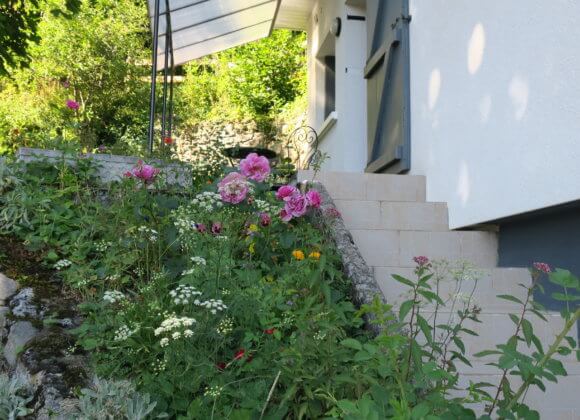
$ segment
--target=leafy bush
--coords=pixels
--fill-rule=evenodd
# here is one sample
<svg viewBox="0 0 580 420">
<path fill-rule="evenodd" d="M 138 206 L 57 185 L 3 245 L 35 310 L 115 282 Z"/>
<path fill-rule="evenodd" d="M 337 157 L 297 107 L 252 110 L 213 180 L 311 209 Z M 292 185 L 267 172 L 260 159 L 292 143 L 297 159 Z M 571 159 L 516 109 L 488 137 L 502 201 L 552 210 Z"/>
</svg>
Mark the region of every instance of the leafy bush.
<svg viewBox="0 0 580 420">
<path fill-rule="evenodd" d="M 148 31 L 144 1 L 83 0 L 74 19 L 48 13 L 51 6 L 44 3 L 44 16 L 38 26 L 39 44 L 30 46 L 29 51 L 31 58 L 30 69 L 14 70 L 9 78 L 0 79 L 0 152 L 23 146 L 51 147 L 67 144 L 93 148 L 101 144 L 112 145 L 121 140 L 127 150 L 139 151 L 143 147 L 148 121 L 149 85 L 146 77 L 149 71 L 142 63 L 150 56 L 147 49 Z M 67 100 L 74 101 L 75 105 L 67 108 Z"/>
</svg>

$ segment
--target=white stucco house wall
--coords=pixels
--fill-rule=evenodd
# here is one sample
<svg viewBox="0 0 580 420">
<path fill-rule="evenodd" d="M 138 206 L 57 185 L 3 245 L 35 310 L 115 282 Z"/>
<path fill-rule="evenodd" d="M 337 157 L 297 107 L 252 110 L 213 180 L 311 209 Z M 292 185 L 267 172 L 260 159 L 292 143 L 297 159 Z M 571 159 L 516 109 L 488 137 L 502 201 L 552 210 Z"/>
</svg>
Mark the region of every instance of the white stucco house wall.
<svg viewBox="0 0 580 420">
<path fill-rule="evenodd" d="M 530 0 L 470 2 L 458 0 L 396 0 L 402 7 L 389 15 L 391 25 L 399 16 L 408 13 L 409 96 L 410 166 L 402 173 L 426 175 L 428 200 L 448 202 L 451 227 L 459 228 L 487 222 L 580 199 L 580 176 L 580 144 L 577 138 L 580 132 L 580 53 L 576 53 L 580 32 L 576 21 L 580 15 L 580 3 L 561 0 L 553 2 Z M 302 1 L 283 0 L 276 26 L 304 29 L 308 32 L 310 123 L 321 135 L 320 148 L 331 155 L 325 169 L 363 173 L 369 164 L 367 122 L 367 82 L 363 73 L 369 59 L 370 20 L 377 17 L 367 15 L 367 1 L 330 0 Z M 327 118 L 324 113 L 325 98 L 324 59 L 329 53 L 336 56 L 336 97 L 334 113 Z M 331 24 L 340 17 L 342 29 L 338 37 L 331 33 Z M 299 18 L 291 13 L 298 10 L 304 14 Z M 363 16 L 365 21 L 352 18 Z"/>
</svg>

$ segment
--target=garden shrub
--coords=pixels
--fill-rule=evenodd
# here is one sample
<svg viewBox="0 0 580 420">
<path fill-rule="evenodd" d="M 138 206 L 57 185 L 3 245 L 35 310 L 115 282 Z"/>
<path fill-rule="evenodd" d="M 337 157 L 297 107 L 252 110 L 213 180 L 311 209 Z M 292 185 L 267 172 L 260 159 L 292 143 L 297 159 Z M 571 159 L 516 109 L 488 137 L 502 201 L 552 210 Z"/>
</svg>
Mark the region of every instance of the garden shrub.
<svg viewBox="0 0 580 420">
<path fill-rule="evenodd" d="M 44 255 L 46 264 L 57 269 L 70 289 L 83 298 L 84 323 L 76 331 L 78 342 L 91 356 L 94 370 L 100 377 L 131 381 L 142 395 L 151 395 L 139 407 L 153 408 L 153 414 L 182 419 L 230 418 L 235 419 L 328 418 L 365 419 L 438 419 L 477 418 L 474 404 L 487 405 L 487 417 L 536 418 L 538 414 L 521 401 L 527 389 L 566 374 L 561 362 L 553 356 L 577 351 L 577 343 L 566 335 L 580 314 L 571 307 L 562 312 L 567 324 L 554 342 L 544 350 L 527 317 L 542 317 L 541 306 L 530 298 L 542 275 L 563 287 L 559 298 L 572 302 L 578 299 L 579 280 L 570 273 L 538 264 L 533 270 L 534 282 L 524 302 L 512 296 L 499 296 L 521 305 L 522 311 L 513 317 L 514 333 L 509 341 L 479 355 L 495 355 L 502 379 L 500 388 L 488 388 L 488 384 L 472 384 L 466 389 L 460 388 L 457 364 L 472 364 L 461 337 L 476 334 L 468 324 L 478 321 L 479 309 L 471 298 L 479 280 L 476 271 L 464 264 L 454 268 L 417 256 L 414 279 L 394 277 L 410 289 L 409 299 L 396 308 L 376 302 L 358 309 L 350 301 L 351 283 L 342 273 L 340 260 L 329 233 L 335 213 L 318 211 L 320 195 L 288 185 L 272 191 L 268 161 L 253 154 L 235 171 L 198 183 L 201 187 L 191 192 L 164 184 L 164 171 L 142 162 L 103 194 L 94 179 L 94 163 L 82 158 L 74 169 L 63 164 L 30 164 L 25 168 L 11 165 L 11 181 L 0 196 L 2 206 L 12 210 L 0 213 L 0 228 Z M 439 297 L 440 267 L 451 273 L 464 294 Z M 374 338 L 363 326 L 363 315 L 372 313 L 382 332 Z M 427 316 L 426 307 L 435 308 L 435 314 L 449 308 L 458 315 L 449 321 Z M 520 387 L 511 384 L 513 374 L 524 379 Z M 17 193 L 27 200 L 10 196 Z"/>
</svg>

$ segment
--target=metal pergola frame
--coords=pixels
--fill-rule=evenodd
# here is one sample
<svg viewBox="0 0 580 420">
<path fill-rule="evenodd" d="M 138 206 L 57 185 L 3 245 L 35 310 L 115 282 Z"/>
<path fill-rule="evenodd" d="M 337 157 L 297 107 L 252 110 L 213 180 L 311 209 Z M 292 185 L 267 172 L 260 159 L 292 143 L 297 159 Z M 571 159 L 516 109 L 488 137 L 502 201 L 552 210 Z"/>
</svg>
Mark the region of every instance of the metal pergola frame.
<svg viewBox="0 0 580 420">
<path fill-rule="evenodd" d="M 161 120 L 161 140 L 172 136 L 174 125 L 173 105 L 176 53 L 178 66 L 199 57 L 205 53 L 210 54 L 243 43 L 269 36 L 273 29 L 282 0 L 222 0 L 229 6 L 221 11 L 218 0 L 193 0 L 184 4 L 183 0 L 150 0 L 147 2 L 153 37 L 152 54 L 151 87 L 147 151 L 152 154 L 155 141 L 155 120 L 157 108 L 157 73 L 160 67 L 159 61 L 163 59 L 163 86 Z M 220 30 L 213 28 L 204 33 L 203 29 L 199 31 L 202 35 L 200 39 L 176 38 L 177 48 L 174 48 L 173 34 L 194 28 L 199 28 L 205 25 L 215 25 L 219 22 Z M 208 17 L 184 23 L 180 13 L 187 9 L 198 6 L 210 12 Z M 209 45 L 206 51 L 183 57 L 182 51 L 195 46 L 214 42 L 222 39 L 222 46 Z M 165 30 L 160 34 L 160 19 L 165 16 Z M 173 17 L 177 19 L 177 29 L 173 33 L 172 13 L 177 13 Z M 159 51 L 159 43 L 162 38 L 164 45 L 163 52 Z M 165 8 L 161 14 L 162 1 Z M 172 1 L 174 1 L 174 9 L 170 7 Z"/>
<path fill-rule="evenodd" d="M 171 33 L 171 11 L 169 8 L 169 0 L 164 0 L 166 13 L 164 13 L 166 21 L 165 39 L 170 42 L 165 41 L 163 84 L 161 138 L 172 137 L 173 113 L 173 86 L 175 75 L 173 44 Z M 160 0 L 155 0 L 153 31 L 152 66 L 151 81 L 150 111 L 149 120 L 148 143 L 148 153 L 152 154 L 155 134 L 156 89 L 157 81 L 158 57 L 158 52 L 160 8 Z M 169 98 L 167 97 L 169 65 L 171 70 L 171 77 L 169 85 Z"/>
</svg>

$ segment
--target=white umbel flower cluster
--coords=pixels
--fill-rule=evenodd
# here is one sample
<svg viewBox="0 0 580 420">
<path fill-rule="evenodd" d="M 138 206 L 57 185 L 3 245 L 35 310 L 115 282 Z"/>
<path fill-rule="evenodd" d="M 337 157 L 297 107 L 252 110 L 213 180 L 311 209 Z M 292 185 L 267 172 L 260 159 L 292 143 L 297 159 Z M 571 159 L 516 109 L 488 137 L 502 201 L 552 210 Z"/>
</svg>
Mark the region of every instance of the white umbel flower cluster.
<svg viewBox="0 0 580 420">
<path fill-rule="evenodd" d="M 220 335 L 224 335 L 224 336 L 232 332 L 234 327 L 234 325 L 233 320 L 229 317 L 225 317 L 225 318 L 221 320 L 216 329 L 216 330 Z"/>
<path fill-rule="evenodd" d="M 158 238 L 158 233 L 157 231 L 153 229 L 143 225 L 138 228 L 138 232 L 144 236 L 151 242 L 156 242 Z"/>
<path fill-rule="evenodd" d="M 206 388 L 204 393 L 204 397 L 205 396 L 213 398 L 216 398 L 220 396 L 223 389 L 223 387 L 219 386 L 215 385 L 217 386 L 207 387 Z"/>
<path fill-rule="evenodd" d="M 259 212 L 263 213 L 267 213 L 274 214 L 278 213 L 280 209 L 276 206 L 269 203 L 265 201 L 260 199 L 256 199 L 254 203 Z"/>
<path fill-rule="evenodd" d="M 112 291 L 105 291 L 103 298 L 104 301 L 110 304 L 114 304 L 123 300 L 126 298 L 124 294 L 123 293 L 119 291 L 114 290 Z"/>
<path fill-rule="evenodd" d="M 169 346 L 170 340 L 177 340 L 181 338 L 188 338 L 193 336 L 193 332 L 190 328 L 197 322 L 194 318 L 182 317 L 178 317 L 172 314 L 170 317 L 165 319 L 158 328 L 157 327 L 154 331 L 155 336 L 166 334 L 168 336 L 160 338 L 160 343 L 161 347 Z"/>
<path fill-rule="evenodd" d="M 217 193 L 211 192 L 203 192 L 195 196 L 195 197 L 192 201 L 193 206 L 206 211 L 210 212 L 217 208 L 222 208 L 223 204 L 221 200 L 221 196 Z"/>
<path fill-rule="evenodd" d="M 128 339 L 133 334 L 138 331 L 138 328 L 132 330 L 126 325 L 122 325 L 115 333 L 114 340 L 117 341 L 124 341 Z"/>
<path fill-rule="evenodd" d="M 173 298 L 173 302 L 177 305 L 185 305 L 189 304 L 192 299 L 197 296 L 201 296 L 203 294 L 195 288 L 191 286 L 187 285 L 180 285 L 173 290 L 169 292 L 170 296 Z"/>
<path fill-rule="evenodd" d="M 70 267 L 72 265 L 71 261 L 70 261 L 66 259 L 62 259 L 60 260 L 54 264 L 54 268 L 59 271 L 66 268 Z"/>
<path fill-rule="evenodd" d="M 185 233 L 190 232 L 197 231 L 196 222 L 188 217 L 184 215 L 178 215 L 178 213 L 174 213 L 175 219 L 174 224 L 178 231 L 180 235 L 184 235 Z"/>
<path fill-rule="evenodd" d="M 194 301 L 194 304 L 201 307 L 208 309 L 211 313 L 215 315 L 218 311 L 222 311 L 226 309 L 227 309 L 227 307 L 223 302 L 221 299 L 208 299 L 210 300 L 202 301 Z"/>
<path fill-rule="evenodd" d="M 105 252 L 108 248 L 112 246 L 112 242 L 110 242 L 102 240 L 95 245 L 95 249 L 99 252 Z"/>
<path fill-rule="evenodd" d="M 205 258 L 198 256 L 193 256 L 195 257 L 191 257 L 191 261 L 195 264 L 197 265 L 201 265 L 205 266 L 206 265 L 206 261 Z"/>
</svg>

